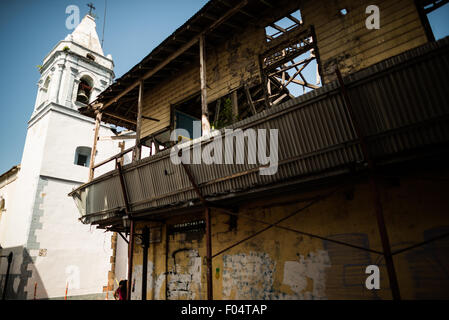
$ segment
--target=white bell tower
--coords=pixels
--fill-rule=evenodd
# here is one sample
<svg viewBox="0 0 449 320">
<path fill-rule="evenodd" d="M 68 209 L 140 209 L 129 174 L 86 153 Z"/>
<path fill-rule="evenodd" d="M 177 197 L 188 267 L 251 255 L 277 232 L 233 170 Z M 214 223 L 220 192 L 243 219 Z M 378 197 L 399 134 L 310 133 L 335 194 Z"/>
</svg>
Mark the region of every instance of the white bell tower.
<svg viewBox="0 0 449 320">
<path fill-rule="evenodd" d="M 76 29 L 63 40 L 59 42 L 55 48 L 44 58 L 43 64 L 40 69 L 41 77 L 38 83 L 38 92 L 33 115 L 31 120 L 50 104 L 55 104 L 76 110 L 79 107 L 86 103 L 93 101 L 98 94 L 111 84 L 114 76 L 113 69 L 113 63 L 111 55 L 104 56 L 96 30 L 96 26 L 94 18 L 87 14 L 76 28 Z"/>
<path fill-rule="evenodd" d="M 78 221 L 79 213 L 68 193 L 74 188 L 88 181 L 90 154 L 93 143 L 94 120 L 80 114 L 77 109 L 95 100 L 96 96 L 110 85 L 114 77 L 112 56 L 104 54 L 96 30 L 95 18 L 87 14 L 74 31 L 56 45 L 44 59 L 41 67 L 36 102 L 30 119 L 17 184 L 17 193 L 13 196 L 14 202 L 2 222 L 4 232 L 0 236 L 2 247 L 14 251 L 13 285 L 8 297 L 22 299 L 33 299 L 35 289 L 37 298 L 52 298 L 63 297 L 67 286 L 69 296 L 95 297 L 101 295 L 108 284 L 108 273 L 111 269 L 111 235 L 82 224 Z M 98 145 L 96 159 L 100 161 L 120 152 L 117 141 L 109 140 Z M 106 125 L 100 125 L 100 136 L 112 136 L 112 132 Z M 114 163 L 101 168 L 100 173 L 114 169 Z"/>
</svg>

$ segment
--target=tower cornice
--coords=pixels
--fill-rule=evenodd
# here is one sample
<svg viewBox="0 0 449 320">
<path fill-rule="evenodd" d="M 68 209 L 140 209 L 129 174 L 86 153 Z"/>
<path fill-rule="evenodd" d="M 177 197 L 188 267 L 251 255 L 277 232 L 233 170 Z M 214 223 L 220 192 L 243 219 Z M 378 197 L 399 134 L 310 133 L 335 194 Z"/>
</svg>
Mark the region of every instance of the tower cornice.
<svg viewBox="0 0 449 320">
<path fill-rule="evenodd" d="M 113 69 L 114 64 L 112 59 L 109 59 L 103 56 L 97 55 L 103 59 L 111 63 L 111 68 L 105 66 L 95 61 L 93 61 L 84 56 L 70 50 L 65 51 L 63 49 L 59 50 L 52 50 L 48 56 L 44 59 L 44 63 L 41 69 L 41 74 L 50 66 L 54 64 L 56 59 L 62 56 L 62 55 L 73 56 L 101 69 L 111 74 L 114 79 L 115 76 Z M 84 49 L 89 50 L 85 48 L 72 41 L 63 40 L 59 42 L 55 48 L 65 43 L 69 43 Z"/>
</svg>

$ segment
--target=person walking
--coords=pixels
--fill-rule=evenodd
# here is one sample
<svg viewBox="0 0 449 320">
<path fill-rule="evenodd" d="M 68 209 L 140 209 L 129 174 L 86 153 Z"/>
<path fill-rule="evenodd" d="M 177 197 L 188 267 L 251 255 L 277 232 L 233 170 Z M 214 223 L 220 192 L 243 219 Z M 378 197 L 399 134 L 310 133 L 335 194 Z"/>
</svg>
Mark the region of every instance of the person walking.
<svg viewBox="0 0 449 320">
<path fill-rule="evenodd" d="M 117 300 L 126 300 L 127 294 L 127 280 L 122 280 L 119 282 L 119 286 L 114 293 L 114 298 Z"/>
</svg>

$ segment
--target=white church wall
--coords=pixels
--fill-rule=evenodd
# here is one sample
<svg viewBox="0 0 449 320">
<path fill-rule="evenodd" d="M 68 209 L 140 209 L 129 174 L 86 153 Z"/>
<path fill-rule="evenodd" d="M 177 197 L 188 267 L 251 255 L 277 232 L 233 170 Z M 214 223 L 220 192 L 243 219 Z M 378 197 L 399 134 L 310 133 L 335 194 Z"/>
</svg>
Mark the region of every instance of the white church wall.
<svg viewBox="0 0 449 320">
<path fill-rule="evenodd" d="M 114 288 L 115 290 L 118 286 L 117 282 L 120 282 L 121 280 L 125 280 L 127 279 L 128 267 L 128 260 L 126 259 L 116 259 L 115 270 L 115 275 Z M 120 235 L 118 235 L 117 240 L 116 253 L 116 257 L 127 257 L 128 253 L 128 243 L 124 241 Z"/>
<path fill-rule="evenodd" d="M 72 201 L 59 195 L 69 193 L 77 184 L 44 177 L 39 196 L 39 210 L 35 210 L 35 217 L 40 221 L 35 229 L 31 230 L 28 244 L 30 256 L 36 257 L 33 266 L 35 270 L 32 278 L 28 279 L 27 286 L 27 299 L 33 298 L 35 281 L 38 277 L 44 285 L 40 293 L 44 295 L 37 298 L 52 298 L 64 296 L 67 283 L 70 296 L 94 293 L 101 293 L 108 280 L 108 272 L 110 267 L 109 260 L 112 254 L 111 243 L 111 234 L 78 222 L 79 214 Z"/>
<path fill-rule="evenodd" d="M 17 192 L 13 195 L 11 203 L 10 212 L 8 219 L 8 226 L 3 235 L 2 245 L 4 248 L 8 247 L 23 246 L 27 240 L 32 211 L 34 200 L 33 196 L 37 187 L 40 170 L 42 163 L 45 142 L 47 134 L 49 119 L 45 116 L 41 121 L 34 123 L 28 130 L 25 143 L 24 152 L 22 156 L 21 167 L 16 187 Z"/>
<path fill-rule="evenodd" d="M 49 114 L 50 120 L 50 124 L 48 132 L 48 138 L 45 144 L 44 151 L 44 157 L 41 171 L 41 175 L 81 182 L 87 182 L 89 171 L 88 166 L 85 167 L 75 164 L 75 156 L 76 148 L 83 146 L 92 148 L 93 142 L 94 130 L 95 126 L 91 119 L 83 121 L 83 120 L 74 121 L 73 117 L 57 112 L 52 112 Z M 120 152 L 117 141 L 102 141 L 97 150 L 96 163 Z M 114 169 L 114 163 L 112 162 L 103 166 L 98 169 L 98 173 L 109 171 Z M 113 135 L 112 131 L 106 128 L 102 127 L 100 133 L 102 135 Z"/>
<path fill-rule="evenodd" d="M 8 299 L 33 299 L 36 287 L 36 298 L 46 298 L 63 297 L 67 282 L 69 282 L 69 296 L 92 294 L 98 296 L 107 284 L 112 252 L 111 243 L 111 234 L 93 228 L 78 221 L 79 214 L 73 200 L 67 195 L 73 188 L 87 181 L 89 172 L 88 167 L 75 164 L 75 152 L 77 147 L 93 148 L 94 120 L 78 114 L 79 103 L 75 103 L 79 80 L 85 74 L 89 74 L 94 82 L 91 100 L 112 82 L 113 74 L 113 62 L 110 56 L 104 57 L 96 35 L 95 23 L 91 17 L 85 17 L 74 33 L 59 43 L 44 60 L 35 107 L 28 125 L 28 129 L 18 180 L 2 191 L 9 194 L 7 214 L 0 218 L 0 243 L 3 247 L 2 254 L 14 253 Z M 96 163 L 108 158 L 120 152 L 119 140 L 98 141 L 97 148 Z M 120 238 L 117 245 L 116 276 L 119 280 L 126 277 L 127 254 L 126 243 Z M 96 169 L 96 176 L 114 169 L 116 165 L 112 162 Z M 100 128 L 100 136 L 113 136 L 112 131 L 103 124 Z M 41 89 L 49 75 L 51 80 L 45 95 Z M 4 278 L 5 264 L 0 262 L 0 281 Z M 126 140 L 126 149 L 135 143 L 131 140 Z M 95 62 L 86 57 L 88 53 L 93 55 Z M 88 37 L 94 42 L 84 43 Z M 81 42 L 85 47 L 73 41 Z M 130 160 L 130 153 L 125 158 Z"/>
</svg>

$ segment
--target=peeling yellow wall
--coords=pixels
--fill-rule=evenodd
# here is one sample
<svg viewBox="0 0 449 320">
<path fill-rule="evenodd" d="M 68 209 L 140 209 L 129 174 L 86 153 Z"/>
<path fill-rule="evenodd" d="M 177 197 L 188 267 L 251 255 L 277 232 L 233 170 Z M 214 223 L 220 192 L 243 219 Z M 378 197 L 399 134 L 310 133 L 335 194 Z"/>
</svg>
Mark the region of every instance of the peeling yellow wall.
<svg viewBox="0 0 449 320">
<path fill-rule="evenodd" d="M 307 0 L 299 3 L 305 28 L 314 24 L 323 73 L 323 83 L 327 83 L 335 79 L 335 66 L 338 65 L 344 75 L 364 68 L 390 57 L 425 43 L 427 41 L 413 0 L 337 0 L 324 2 Z M 252 85 L 261 82 L 258 58 L 267 48 L 264 27 L 297 9 L 298 3 L 294 1 L 288 1 L 270 11 L 267 18 L 261 18 L 257 25 L 251 26 L 215 47 L 208 46 L 206 52 L 207 89 L 208 103 L 227 94 L 245 83 Z M 143 119 L 141 136 L 144 137 L 170 126 L 170 107 L 200 92 L 199 62 L 186 67 L 153 88 L 145 88 L 143 107 L 143 115 L 159 119 L 159 122 Z M 364 11 L 368 5 L 377 5 L 380 10 L 380 30 L 368 30 L 365 25 L 365 21 L 368 16 Z M 338 13 L 343 7 L 349 11 L 345 17 Z"/>
<path fill-rule="evenodd" d="M 376 254 L 277 228 L 272 228 L 212 259 L 214 299 L 390 299 L 391 295 L 384 258 Z M 387 227 L 393 251 L 430 239 L 449 231 L 449 198 L 446 193 L 449 188 L 449 172 L 434 172 L 424 171 L 400 179 L 380 178 L 381 195 Z M 328 198 L 315 204 L 282 223 L 283 226 L 378 251 L 382 250 L 369 184 L 365 180 L 338 190 Z M 445 238 L 397 255 L 394 260 L 402 297 L 406 299 L 449 298 L 449 281 L 446 272 L 449 266 L 449 240 Z M 312 197 L 325 194 L 334 189 L 324 189 L 313 192 L 249 202 L 238 208 L 239 217 L 235 224 L 229 216 L 212 210 L 212 236 L 213 254 L 262 229 L 266 225 L 246 219 L 243 215 L 272 223 L 307 205 Z M 198 234 L 179 234 L 168 239 L 168 299 L 206 299 L 206 267 L 204 258 L 206 254 L 204 233 Z M 165 299 L 166 255 L 165 230 L 160 243 L 151 245 L 149 252 L 148 281 L 148 299 Z M 366 290 L 365 285 L 367 265 L 379 265 L 381 290 Z M 133 298 L 140 299 L 140 288 L 142 261 L 142 249 L 137 244 L 134 259 L 136 284 Z M 188 250 L 176 253 L 176 271 L 174 267 L 173 253 L 180 249 Z M 180 223 L 178 218 L 167 223 Z M 199 217 L 184 217 L 193 221 Z"/>
</svg>

